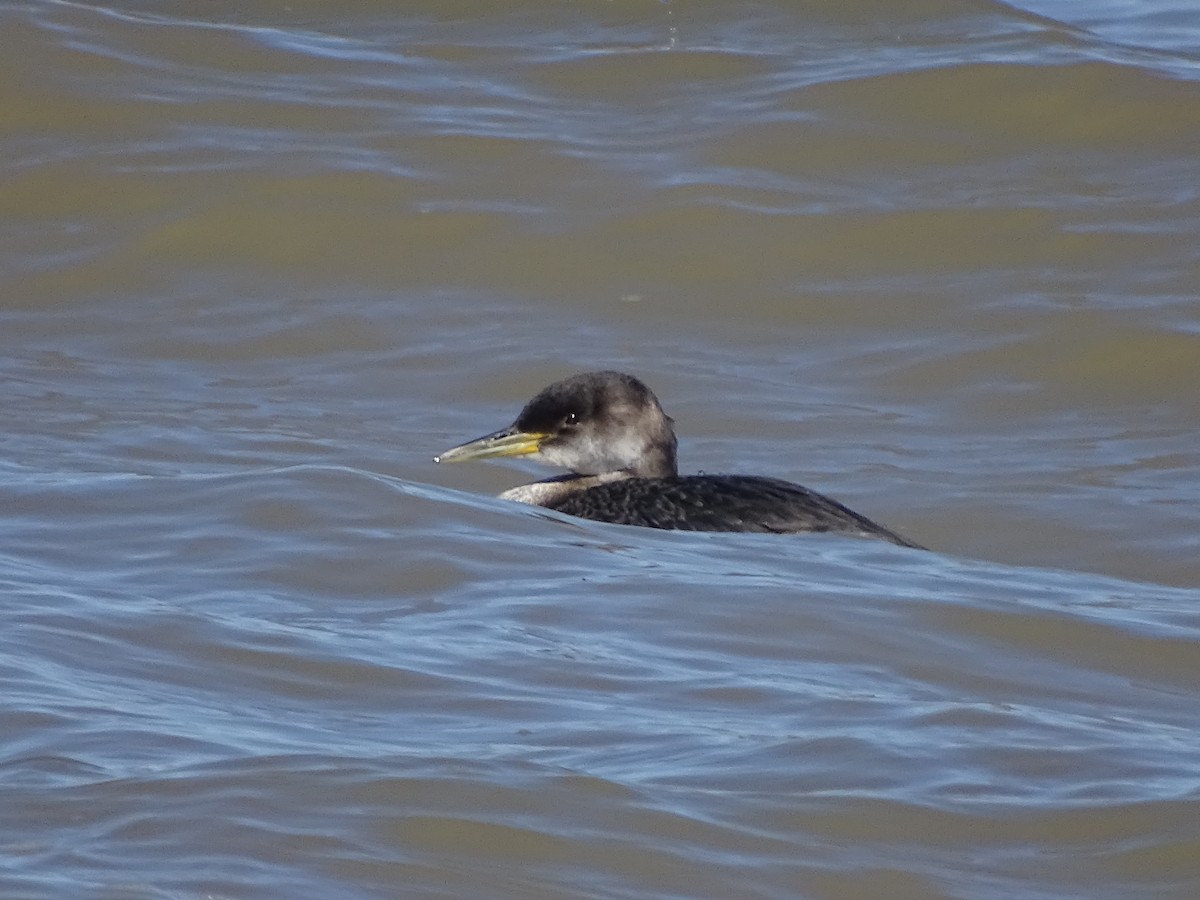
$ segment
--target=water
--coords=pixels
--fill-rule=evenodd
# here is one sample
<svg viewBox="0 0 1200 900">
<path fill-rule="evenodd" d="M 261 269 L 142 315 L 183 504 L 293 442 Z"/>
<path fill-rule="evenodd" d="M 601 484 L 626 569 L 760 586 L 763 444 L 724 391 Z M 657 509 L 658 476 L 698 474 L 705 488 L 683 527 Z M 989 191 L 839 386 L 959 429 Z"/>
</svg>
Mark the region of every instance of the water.
<svg viewBox="0 0 1200 900">
<path fill-rule="evenodd" d="M 0 685 L 0 896 L 18 898 L 720 897 L 1193 898 L 1200 895 L 1200 409 L 1200 252 L 1200 13 L 1179 3 L 557 3 L 463 3 L 150 4 L 0 3 Z M 583 522 L 499 502 L 491 495 L 538 472 L 523 465 L 434 466 L 434 453 L 507 423 L 530 393 L 573 370 L 624 368 L 648 380 L 678 424 L 684 470 L 760 472 L 803 482 L 935 549 L 930 554 L 854 539 L 663 533 Z"/>
</svg>

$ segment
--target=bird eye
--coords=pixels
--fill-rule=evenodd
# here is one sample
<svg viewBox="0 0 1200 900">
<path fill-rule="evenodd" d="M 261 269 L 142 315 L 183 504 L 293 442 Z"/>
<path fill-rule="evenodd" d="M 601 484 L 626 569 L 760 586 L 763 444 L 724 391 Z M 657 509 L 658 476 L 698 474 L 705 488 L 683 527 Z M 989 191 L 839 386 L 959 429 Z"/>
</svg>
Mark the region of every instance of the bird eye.
<svg viewBox="0 0 1200 900">
<path fill-rule="evenodd" d="M 563 423 L 565 425 L 573 425 L 577 424 L 579 418 L 578 413 L 572 412 L 567 414 L 564 418 Z"/>
</svg>

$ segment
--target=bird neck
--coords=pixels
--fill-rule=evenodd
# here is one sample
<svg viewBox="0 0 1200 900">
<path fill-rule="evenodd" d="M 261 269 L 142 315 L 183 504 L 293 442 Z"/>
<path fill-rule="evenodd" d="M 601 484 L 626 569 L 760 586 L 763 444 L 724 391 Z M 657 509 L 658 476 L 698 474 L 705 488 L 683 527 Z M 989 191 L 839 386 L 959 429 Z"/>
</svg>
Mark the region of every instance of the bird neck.
<svg viewBox="0 0 1200 900">
<path fill-rule="evenodd" d="M 671 477 L 678 474 L 676 455 L 677 441 L 673 433 L 668 432 L 668 437 L 645 451 L 636 464 L 625 471 L 631 476 L 646 478 L 658 478 Z"/>
<path fill-rule="evenodd" d="M 627 471 L 618 471 L 591 475 L 565 474 L 511 488 L 499 494 L 499 498 L 545 507 L 552 507 L 568 496 L 605 483 L 624 480 L 637 476 Z"/>
</svg>

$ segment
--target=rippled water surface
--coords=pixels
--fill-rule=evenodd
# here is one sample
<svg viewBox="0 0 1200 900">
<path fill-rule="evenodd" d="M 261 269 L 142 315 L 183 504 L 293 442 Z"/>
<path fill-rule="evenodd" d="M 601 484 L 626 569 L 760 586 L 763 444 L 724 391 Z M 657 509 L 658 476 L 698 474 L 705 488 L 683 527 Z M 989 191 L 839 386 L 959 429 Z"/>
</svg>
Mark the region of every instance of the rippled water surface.
<svg viewBox="0 0 1200 900">
<path fill-rule="evenodd" d="M 1200 891 L 1200 16 L 1192 2 L 745 2 L 81 3 L 0 1 L 0 896 L 16 898 L 735 897 L 1194 900 Z M 537 469 L 521 465 L 434 466 L 434 453 L 507 423 L 530 393 L 573 370 L 631 370 L 651 384 L 678 425 L 684 469 L 764 473 L 808 483 L 934 549 L 929 553 L 848 538 L 668 533 L 578 521 L 493 499 Z"/>
</svg>

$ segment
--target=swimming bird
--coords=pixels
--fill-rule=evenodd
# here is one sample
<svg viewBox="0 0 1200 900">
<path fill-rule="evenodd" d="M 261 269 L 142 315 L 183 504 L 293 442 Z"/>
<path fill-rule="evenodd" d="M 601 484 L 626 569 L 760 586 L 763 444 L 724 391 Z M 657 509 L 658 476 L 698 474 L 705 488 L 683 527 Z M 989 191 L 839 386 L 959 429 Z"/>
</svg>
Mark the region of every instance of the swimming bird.
<svg viewBox="0 0 1200 900">
<path fill-rule="evenodd" d="M 512 425 L 451 449 L 434 458 L 439 463 L 506 457 L 529 458 L 567 469 L 569 473 L 509 489 L 499 497 L 553 509 L 569 515 L 610 523 L 679 530 L 782 533 L 827 532 L 880 538 L 902 546 L 921 548 L 911 541 L 815 491 L 784 480 L 750 475 L 679 475 L 676 458 L 677 442 L 671 418 L 665 414 L 655 394 L 640 379 L 613 370 L 581 373 L 549 385 L 526 404 Z"/>
</svg>

